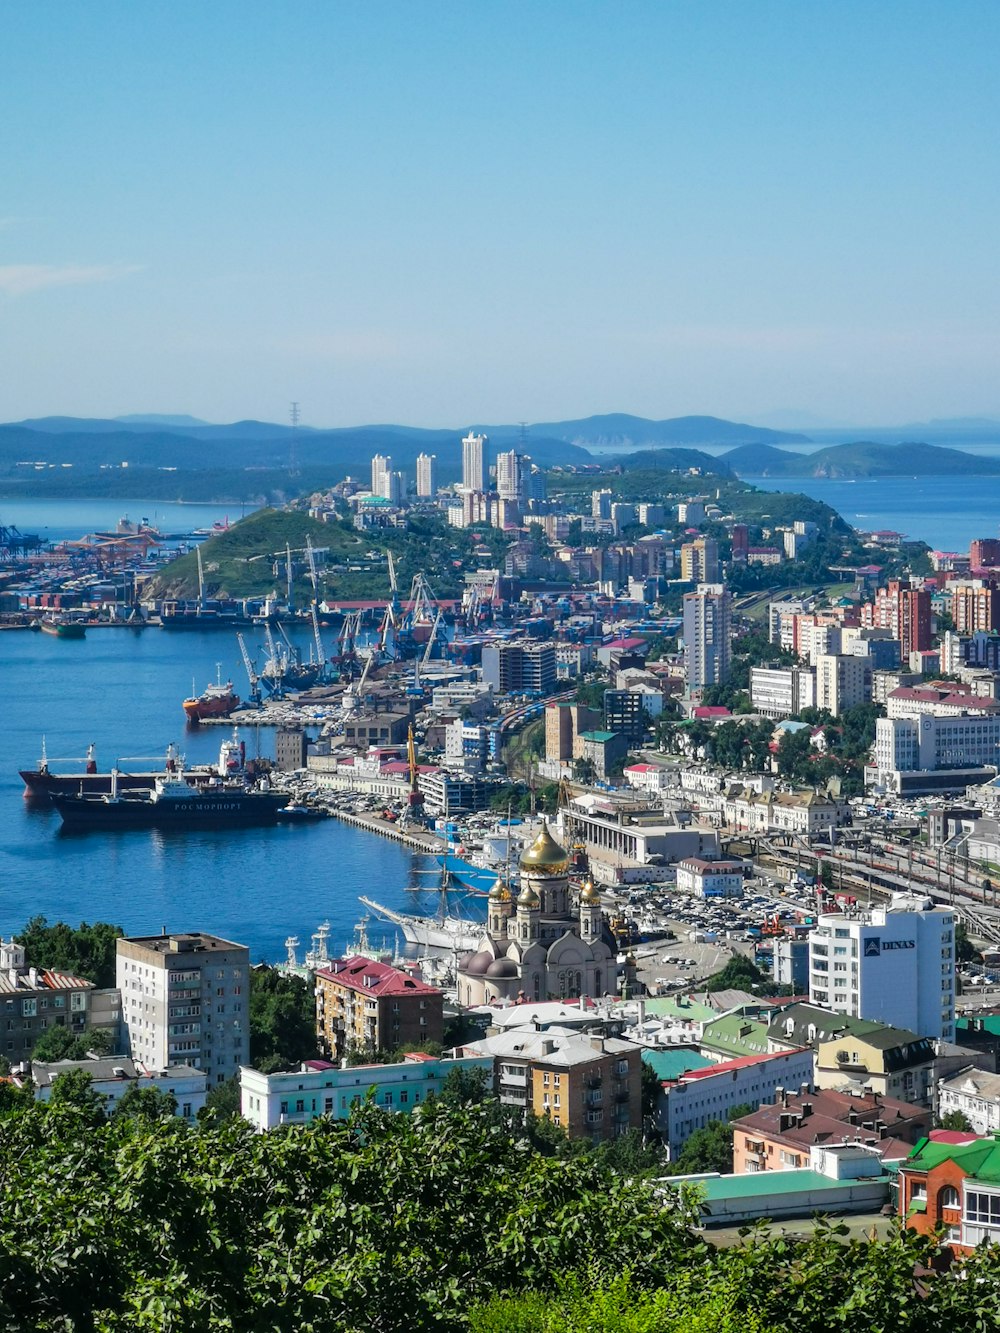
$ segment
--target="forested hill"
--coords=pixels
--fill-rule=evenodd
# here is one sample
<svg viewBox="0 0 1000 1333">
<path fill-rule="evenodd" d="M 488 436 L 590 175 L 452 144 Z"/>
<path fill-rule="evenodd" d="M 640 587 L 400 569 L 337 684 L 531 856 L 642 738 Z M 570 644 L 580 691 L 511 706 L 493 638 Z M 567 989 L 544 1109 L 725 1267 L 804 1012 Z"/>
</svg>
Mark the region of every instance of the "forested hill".
<svg viewBox="0 0 1000 1333">
<path fill-rule="evenodd" d="M 890 444 L 861 441 L 831 446 L 809 454 L 793 452 L 762 444 L 747 445 L 727 452 L 720 459 L 741 476 L 852 478 L 935 475 L 1000 475 L 1000 459 L 971 454 L 962 450 L 909 441 Z"/>
</svg>

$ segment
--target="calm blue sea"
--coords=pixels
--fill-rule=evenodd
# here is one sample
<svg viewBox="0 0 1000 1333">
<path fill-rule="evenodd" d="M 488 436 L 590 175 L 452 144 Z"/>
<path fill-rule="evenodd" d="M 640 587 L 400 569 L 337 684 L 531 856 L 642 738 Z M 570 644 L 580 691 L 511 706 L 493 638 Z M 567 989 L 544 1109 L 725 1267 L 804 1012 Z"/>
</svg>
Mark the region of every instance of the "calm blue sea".
<svg viewBox="0 0 1000 1333">
<path fill-rule="evenodd" d="M 0 776 L 0 931 L 7 937 L 35 913 L 71 922 L 105 920 L 121 924 L 129 934 L 201 928 L 250 945 L 254 960 L 282 959 L 284 938 L 297 934 L 305 947 L 320 921 L 331 921 L 330 948 L 342 951 L 363 911 L 356 899 L 360 892 L 404 910 L 435 910 L 434 877 L 415 874 L 430 863 L 394 843 L 331 820 L 318 824 L 183 835 L 144 831 L 63 836 L 55 810 L 37 810 L 24 800 L 18 768 L 36 766 L 44 735 L 50 758 L 82 756 L 93 741 L 101 768 L 128 757 L 161 760 L 168 742 L 177 742 L 190 762 L 212 761 L 227 730 L 220 727 L 188 728 L 180 705 L 194 682 L 199 690 L 216 677 L 216 663 L 240 688 L 246 684 L 236 642 L 222 633 L 90 629 L 83 641 L 60 640 L 32 632 L 0 632 L 0 681 L 5 706 Z M 264 728 L 244 734 L 249 753 L 273 754 L 273 732 Z M 373 942 L 382 941 L 383 931 L 373 922 L 368 930 Z"/>
<path fill-rule="evenodd" d="M 832 505 L 850 524 L 863 529 L 888 529 L 902 532 L 910 538 L 927 542 L 932 549 L 967 551 L 971 539 L 1000 536 L 1000 476 L 928 476 L 849 480 L 834 480 L 810 477 L 744 478 L 761 489 L 799 492 Z"/>
<path fill-rule="evenodd" d="M 0 498 L 0 524 L 17 527 L 22 533 L 33 533 L 52 541 L 78 539 L 89 532 L 113 530 L 120 518 L 128 518 L 134 522 L 145 521 L 157 528 L 164 536 L 189 534 L 198 529 L 210 527 L 216 522 L 235 522 L 254 507 L 218 504 L 188 504 L 159 501 L 48 500 Z"/>
</svg>

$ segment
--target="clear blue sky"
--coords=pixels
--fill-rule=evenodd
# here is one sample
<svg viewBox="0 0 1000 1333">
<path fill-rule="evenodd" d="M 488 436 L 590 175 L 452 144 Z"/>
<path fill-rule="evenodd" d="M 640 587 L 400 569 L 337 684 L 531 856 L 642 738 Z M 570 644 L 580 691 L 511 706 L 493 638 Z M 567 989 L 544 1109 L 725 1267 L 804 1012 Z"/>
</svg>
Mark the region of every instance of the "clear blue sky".
<svg viewBox="0 0 1000 1333">
<path fill-rule="evenodd" d="M 292 398 L 313 426 L 389 421 L 445 426 L 626 411 L 657 417 L 703 412 L 758 422 L 785 408 L 836 423 L 891 423 L 954 415 L 1000 414 L 999 83 L 1000 7 L 995 0 L 922 0 L 545 3 L 210 0 L 130 4 L 117 0 L 8 0 L 0 11 L 0 417 L 153 411 L 284 420 Z"/>
</svg>

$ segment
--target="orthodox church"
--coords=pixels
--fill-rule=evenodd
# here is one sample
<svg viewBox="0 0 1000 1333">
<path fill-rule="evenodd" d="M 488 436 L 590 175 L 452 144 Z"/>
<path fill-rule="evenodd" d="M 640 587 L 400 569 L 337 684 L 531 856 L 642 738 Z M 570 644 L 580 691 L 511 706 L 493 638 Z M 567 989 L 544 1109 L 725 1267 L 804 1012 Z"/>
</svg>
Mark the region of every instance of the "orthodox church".
<svg viewBox="0 0 1000 1333">
<path fill-rule="evenodd" d="M 616 948 L 603 922 L 600 894 L 590 881 L 581 890 L 578 911 L 572 909 L 568 876 L 570 854 L 555 841 L 544 821 L 541 832 L 520 860 L 520 891 L 515 898 L 502 878 L 490 890 L 487 923 L 477 951 L 463 956 L 458 967 L 458 1000 L 461 1005 L 474 1006 L 500 1001 L 533 1001 L 600 996 L 617 991 Z"/>
</svg>

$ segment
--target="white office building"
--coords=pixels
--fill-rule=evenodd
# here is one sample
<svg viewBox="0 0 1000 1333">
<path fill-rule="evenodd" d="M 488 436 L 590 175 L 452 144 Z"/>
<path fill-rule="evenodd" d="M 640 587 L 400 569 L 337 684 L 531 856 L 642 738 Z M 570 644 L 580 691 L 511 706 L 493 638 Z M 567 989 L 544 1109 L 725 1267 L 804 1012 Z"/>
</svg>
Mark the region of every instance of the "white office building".
<svg viewBox="0 0 1000 1333">
<path fill-rule="evenodd" d="M 753 710 L 766 717 L 778 720 L 797 715 L 802 709 L 815 705 L 815 677 L 813 669 L 799 666 L 781 667 L 753 667 L 750 674 L 751 698 Z"/>
<path fill-rule="evenodd" d="M 471 430 L 462 440 L 462 488 L 468 492 L 482 492 L 486 490 L 485 457 L 486 435 L 474 435 Z"/>
<path fill-rule="evenodd" d="M 373 496 L 387 497 L 389 483 L 388 479 L 392 471 L 392 457 L 375 454 L 371 462 L 371 492 Z"/>
<path fill-rule="evenodd" d="M 433 498 L 436 494 L 436 455 L 420 453 L 416 461 L 416 493 L 418 498 Z"/>
<path fill-rule="evenodd" d="M 249 948 L 200 932 L 137 938 L 122 938 L 117 941 L 116 982 L 122 997 L 122 1022 L 131 1058 L 153 1072 L 185 1063 L 207 1073 L 209 1087 L 236 1075 L 249 1058 Z"/>
<path fill-rule="evenodd" d="M 724 683 L 729 676 L 731 657 L 731 596 L 722 584 L 703 584 L 694 592 L 686 594 L 683 599 L 683 628 L 686 686 L 689 691 L 699 690 L 710 685 Z"/>
<path fill-rule="evenodd" d="M 809 965 L 809 990 L 811 1002 L 833 1011 L 909 1030 L 925 1037 L 955 1040 L 955 912 L 934 905 L 930 899 L 895 893 L 889 906 L 854 915 L 822 914 L 810 938 Z"/>
<path fill-rule="evenodd" d="M 987 713 L 942 717 L 926 714 L 915 717 L 881 718 L 877 720 L 872 762 L 866 769 L 866 785 L 901 794 L 956 790 L 985 781 L 1000 763 L 1000 713 Z"/>
<path fill-rule="evenodd" d="M 709 860 L 701 858 L 688 858 L 677 863 L 676 884 L 679 892 L 688 892 L 703 898 L 742 898 L 744 890 L 743 863 L 735 860 Z"/>
</svg>

